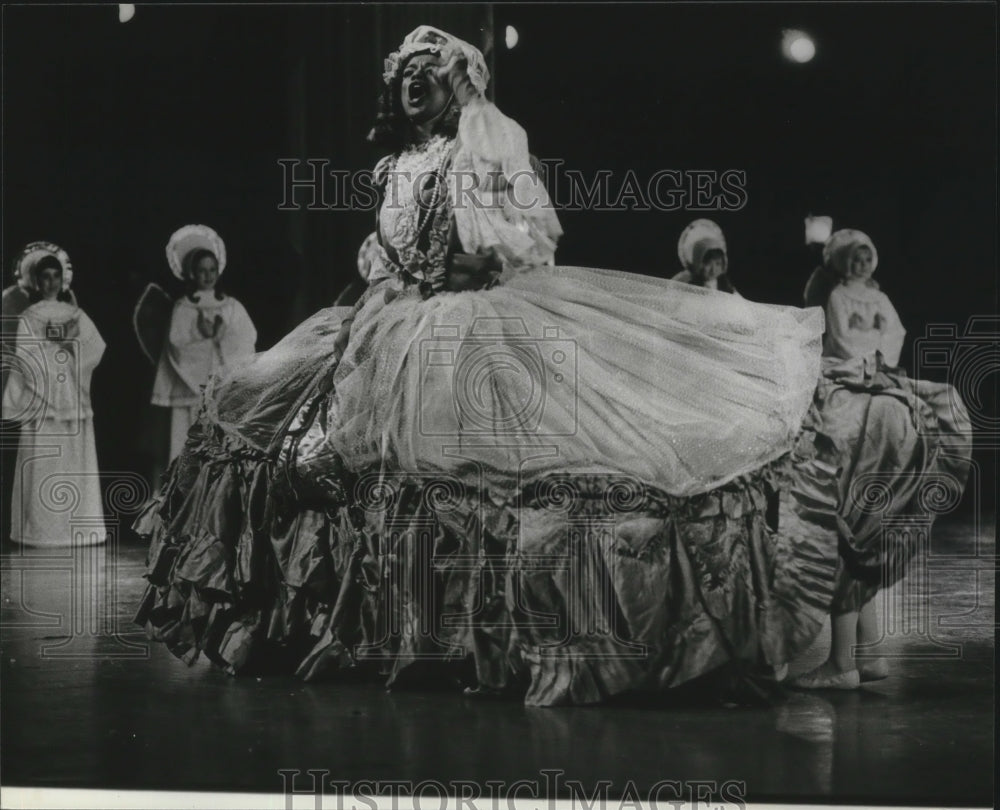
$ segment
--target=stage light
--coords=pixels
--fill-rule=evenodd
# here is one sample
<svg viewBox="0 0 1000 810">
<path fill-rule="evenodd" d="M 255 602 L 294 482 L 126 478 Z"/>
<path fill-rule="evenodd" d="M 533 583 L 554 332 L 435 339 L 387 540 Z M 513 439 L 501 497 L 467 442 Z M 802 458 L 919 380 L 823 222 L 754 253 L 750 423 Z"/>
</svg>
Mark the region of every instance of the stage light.
<svg viewBox="0 0 1000 810">
<path fill-rule="evenodd" d="M 782 50 L 786 58 L 797 63 L 807 63 L 816 55 L 816 46 L 812 39 L 805 33 L 799 30 L 785 30 L 783 33 Z"/>
<path fill-rule="evenodd" d="M 810 215 L 805 217 L 805 240 L 807 245 L 816 244 L 824 244 L 829 238 L 832 232 L 833 222 L 832 217 L 826 216 L 814 216 Z"/>
<path fill-rule="evenodd" d="M 807 62 L 812 59 L 815 54 L 815 45 L 809 38 L 802 37 L 795 40 L 791 43 L 790 50 L 792 55 L 795 60 L 801 63 Z"/>
<path fill-rule="evenodd" d="M 505 30 L 505 44 L 508 49 L 513 49 L 517 44 L 519 40 L 519 35 L 517 30 L 514 26 L 508 25 Z"/>
<path fill-rule="evenodd" d="M 119 19 L 120 23 L 126 23 L 134 17 L 135 13 L 135 4 L 119 4 Z"/>
</svg>

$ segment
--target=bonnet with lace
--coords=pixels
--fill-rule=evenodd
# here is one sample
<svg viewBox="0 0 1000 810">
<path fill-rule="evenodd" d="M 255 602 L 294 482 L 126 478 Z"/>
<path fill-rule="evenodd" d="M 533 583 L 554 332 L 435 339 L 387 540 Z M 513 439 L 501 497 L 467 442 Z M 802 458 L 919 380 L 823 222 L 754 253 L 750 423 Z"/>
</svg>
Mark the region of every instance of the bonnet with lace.
<svg viewBox="0 0 1000 810">
<path fill-rule="evenodd" d="M 53 243 L 45 241 L 37 241 L 28 244 L 17 257 L 14 263 L 15 274 L 22 287 L 32 289 L 36 287 L 35 281 L 32 275 L 32 270 L 39 261 L 46 256 L 55 256 L 62 267 L 62 289 L 65 291 L 70 289 L 73 278 L 73 269 L 68 255 L 65 250 Z"/>
<path fill-rule="evenodd" d="M 728 269 L 728 257 L 725 238 L 721 229 L 715 222 L 707 219 L 697 219 L 690 223 L 681 234 L 678 243 L 678 256 L 683 268 L 693 273 L 700 268 L 705 254 L 710 250 L 716 249 L 722 251 L 726 268 Z"/>
<path fill-rule="evenodd" d="M 383 77 L 385 84 L 391 84 L 410 58 L 420 54 L 435 54 L 441 58 L 443 65 L 458 51 L 468 61 L 467 73 L 473 85 L 480 94 L 484 94 L 489 81 L 490 76 L 485 59 L 481 51 L 469 43 L 432 26 L 422 25 L 406 36 L 399 49 L 391 54 L 385 59 Z"/>
</svg>

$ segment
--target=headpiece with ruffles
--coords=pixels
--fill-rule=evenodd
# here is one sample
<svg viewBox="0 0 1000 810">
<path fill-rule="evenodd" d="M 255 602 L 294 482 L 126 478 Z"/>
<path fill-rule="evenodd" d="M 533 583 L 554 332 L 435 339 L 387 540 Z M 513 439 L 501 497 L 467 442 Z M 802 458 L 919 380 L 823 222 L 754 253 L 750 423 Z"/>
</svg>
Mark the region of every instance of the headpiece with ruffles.
<svg viewBox="0 0 1000 810">
<path fill-rule="evenodd" d="M 697 219 L 690 223 L 681 234 L 678 243 L 678 256 L 683 268 L 691 272 L 695 271 L 701 266 L 704 256 L 709 250 L 716 249 L 721 250 L 728 265 L 728 258 L 725 237 L 719 225 L 709 219 Z"/>
<path fill-rule="evenodd" d="M 167 261 L 174 276 L 181 280 L 185 280 L 188 276 L 186 262 L 186 257 L 190 255 L 192 251 L 199 249 L 206 249 L 214 255 L 217 261 L 220 277 L 226 266 L 226 251 L 224 242 L 212 228 L 204 225 L 187 225 L 176 231 L 171 237 L 166 247 Z"/>
<path fill-rule="evenodd" d="M 439 55 L 443 63 L 447 62 L 457 49 L 466 59 L 468 64 L 467 73 L 473 85 L 480 94 L 484 94 L 490 78 L 485 59 L 481 51 L 469 43 L 432 26 L 422 25 L 406 36 L 400 48 L 385 59 L 383 77 L 385 84 L 390 85 L 408 60 L 415 55 L 429 53 Z"/>
<path fill-rule="evenodd" d="M 73 277 L 73 269 L 68 255 L 65 250 L 53 243 L 45 241 L 37 241 L 28 244 L 15 259 L 14 266 L 15 275 L 21 286 L 32 289 L 37 288 L 32 274 L 32 270 L 39 261 L 46 256 L 55 256 L 59 261 L 62 267 L 62 290 L 69 290 L 71 286 Z"/>
</svg>

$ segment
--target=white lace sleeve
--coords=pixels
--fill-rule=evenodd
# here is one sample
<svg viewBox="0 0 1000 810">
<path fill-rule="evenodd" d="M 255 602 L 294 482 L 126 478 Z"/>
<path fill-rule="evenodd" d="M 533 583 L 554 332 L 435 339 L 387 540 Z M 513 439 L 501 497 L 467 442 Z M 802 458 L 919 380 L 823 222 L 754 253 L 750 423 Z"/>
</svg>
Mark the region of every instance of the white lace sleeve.
<svg viewBox="0 0 1000 810">
<path fill-rule="evenodd" d="M 103 357 L 106 349 L 106 343 L 90 317 L 78 308 L 78 318 L 80 353 L 80 374 L 91 374 Z"/>
<path fill-rule="evenodd" d="M 458 139 L 450 178 L 452 203 L 459 239 L 465 252 L 480 254 L 495 251 L 506 269 L 553 263 L 557 241 L 562 234 L 557 215 L 545 187 L 531 167 L 526 133 L 516 122 L 502 114 L 491 102 L 479 96 L 463 107 L 459 124 Z"/>
</svg>

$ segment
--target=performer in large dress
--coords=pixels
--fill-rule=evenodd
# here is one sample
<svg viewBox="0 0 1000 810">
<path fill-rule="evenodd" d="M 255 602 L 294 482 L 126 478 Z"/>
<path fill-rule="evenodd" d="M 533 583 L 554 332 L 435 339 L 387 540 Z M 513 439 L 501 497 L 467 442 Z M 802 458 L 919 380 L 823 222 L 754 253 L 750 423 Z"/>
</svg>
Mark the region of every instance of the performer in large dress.
<svg viewBox="0 0 1000 810">
<path fill-rule="evenodd" d="M 777 670 L 812 642 L 828 612 L 836 568 L 836 478 L 818 467 L 799 489 L 783 484 L 820 370 L 821 312 L 753 303 L 694 286 L 608 270 L 554 266 L 560 224 L 530 162 L 525 132 L 484 97 L 488 72 L 477 48 L 423 25 L 386 62 L 384 95 L 372 138 L 393 150 L 376 168 L 380 198 L 368 289 L 353 309 L 324 309 L 249 364 L 207 387 L 201 414 L 161 493 L 136 526 L 150 541 L 148 587 L 136 620 L 188 662 L 203 654 L 232 673 L 275 666 L 279 659 L 308 679 L 347 668 L 372 668 L 396 684 L 425 668 L 464 661 L 472 691 L 523 690 L 529 704 L 591 703 L 625 691 L 667 689 L 723 667 Z"/>
<path fill-rule="evenodd" d="M 202 388 L 214 374 L 224 375 L 228 370 L 254 353 L 256 341 L 256 330 L 246 310 L 238 300 L 215 288 L 226 266 L 225 244 L 214 230 L 204 225 L 189 225 L 180 229 L 171 236 L 166 249 L 168 263 L 173 274 L 188 285 L 189 291 L 174 302 L 159 358 L 152 396 L 152 405 L 170 408 L 169 460 L 180 453 L 196 414 Z"/>
<path fill-rule="evenodd" d="M 823 366 L 824 373 L 816 392 L 815 406 L 806 423 L 816 434 L 817 459 L 841 470 L 841 562 L 832 609 L 832 644 L 827 661 L 795 679 L 794 685 L 810 689 L 856 689 L 862 681 L 884 679 L 889 673 L 888 660 L 873 653 L 882 637 L 874 599 L 880 589 L 890 587 L 902 577 L 912 556 L 918 551 L 918 532 L 886 531 L 899 516 L 921 514 L 933 519 L 936 513 L 926 502 L 957 505 L 965 485 L 971 454 L 971 424 L 964 403 L 951 385 L 911 379 L 898 366 L 905 333 L 894 306 L 872 278 L 879 259 L 873 240 L 859 230 L 845 229 L 833 232 L 823 249 L 824 266 L 808 283 L 805 298 L 815 292 L 818 273 L 838 279 L 827 295 Z M 792 468 L 795 476 L 808 477 L 806 468 Z"/>
<path fill-rule="evenodd" d="M 21 313 L 3 395 L 3 418 L 20 424 L 20 437 L 13 483 L 11 539 L 26 546 L 98 545 L 106 541 L 106 533 L 94 433 L 90 389 L 92 375 L 105 350 L 105 343 L 91 319 L 78 307 L 69 292 L 73 272 L 64 251 L 50 243 L 33 243 L 22 256 L 22 265 L 29 273 L 33 303 Z"/>
</svg>

